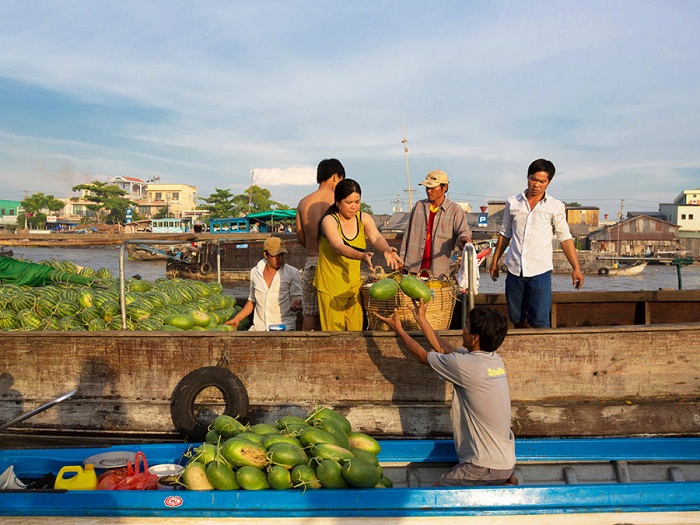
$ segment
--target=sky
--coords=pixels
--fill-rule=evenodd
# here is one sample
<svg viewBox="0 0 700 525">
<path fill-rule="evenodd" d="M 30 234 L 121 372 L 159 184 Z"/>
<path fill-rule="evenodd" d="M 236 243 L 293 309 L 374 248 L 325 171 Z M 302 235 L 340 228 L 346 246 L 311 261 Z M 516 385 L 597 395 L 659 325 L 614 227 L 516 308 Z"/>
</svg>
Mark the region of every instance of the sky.
<svg viewBox="0 0 700 525">
<path fill-rule="evenodd" d="M 390 213 L 395 206 L 408 211 L 410 185 L 412 202 L 426 197 L 419 183 L 431 169 L 443 169 L 450 178 L 450 198 L 475 208 L 524 190 L 528 165 L 537 158 L 550 159 L 558 169 L 548 192 L 563 201 L 598 207 L 612 218 L 620 211 L 658 211 L 658 203 L 671 202 L 683 189 L 700 188 L 700 3 L 694 0 L 488 1 L 350 1 L 85 1 L 1 0 L 0 5 L 0 199 L 19 200 L 38 191 L 60 198 L 75 196 L 72 186 L 118 175 L 195 185 L 201 198 L 223 188 L 241 194 L 253 183 L 270 190 L 273 200 L 294 208 L 300 198 L 316 189 L 315 169 L 321 159 L 337 157 L 362 188 L 362 199 L 377 213 Z"/>
</svg>

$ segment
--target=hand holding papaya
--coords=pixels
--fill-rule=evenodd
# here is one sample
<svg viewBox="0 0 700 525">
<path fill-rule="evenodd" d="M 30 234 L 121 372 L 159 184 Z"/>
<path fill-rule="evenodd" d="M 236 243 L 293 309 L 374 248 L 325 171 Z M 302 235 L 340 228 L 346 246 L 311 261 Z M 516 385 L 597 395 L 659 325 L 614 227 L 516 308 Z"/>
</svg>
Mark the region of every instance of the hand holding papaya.
<svg viewBox="0 0 700 525">
<path fill-rule="evenodd" d="M 427 305 L 422 298 L 417 300 L 413 300 L 414 307 L 412 311 L 413 316 L 416 322 L 420 324 L 420 320 L 427 320 L 426 312 L 427 310 Z"/>
</svg>

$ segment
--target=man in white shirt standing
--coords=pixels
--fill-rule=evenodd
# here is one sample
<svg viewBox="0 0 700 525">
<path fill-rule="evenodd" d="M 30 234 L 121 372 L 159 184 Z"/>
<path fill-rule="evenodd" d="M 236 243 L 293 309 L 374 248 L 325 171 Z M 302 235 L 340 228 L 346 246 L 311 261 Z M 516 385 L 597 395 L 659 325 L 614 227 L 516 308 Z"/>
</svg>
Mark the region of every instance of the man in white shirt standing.
<svg viewBox="0 0 700 525">
<path fill-rule="evenodd" d="M 283 240 L 277 237 L 269 237 L 263 244 L 263 258 L 250 272 L 250 291 L 248 299 L 243 309 L 230 320 L 225 323 L 236 328 L 243 319 L 253 313 L 253 321 L 250 331 L 267 331 L 271 325 L 285 325 L 285 330 L 294 330 L 296 326 L 297 313 L 302 307 L 301 275 L 298 269 L 285 263 L 285 254 L 288 253 Z"/>
<path fill-rule="evenodd" d="M 553 257 L 552 236 L 556 236 L 572 269 L 573 288 L 580 289 L 584 281 L 574 243 L 566 221 L 565 204 L 545 192 L 555 173 L 555 168 L 551 160 L 537 159 L 528 167 L 527 188 L 523 193 L 507 198 L 503 221 L 490 270 L 491 278 L 496 281 L 499 275 L 499 260 L 506 248 L 511 247 L 504 259 L 508 272 L 506 279 L 506 298 L 510 320 L 516 328 L 531 327 L 551 327 L 551 275 L 553 268 Z"/>
</svg>

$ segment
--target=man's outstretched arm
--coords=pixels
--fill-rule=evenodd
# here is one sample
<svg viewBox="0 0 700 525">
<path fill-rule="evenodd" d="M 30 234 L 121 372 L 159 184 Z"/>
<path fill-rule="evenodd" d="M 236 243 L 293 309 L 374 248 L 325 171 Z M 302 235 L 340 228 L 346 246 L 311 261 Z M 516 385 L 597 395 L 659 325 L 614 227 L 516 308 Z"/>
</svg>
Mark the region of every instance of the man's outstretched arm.
<svg viewBox="0 0 700 525">
<path fill-rule="evenodd" d="M 374 315 L 390 327 L 400 338 L 403 342 L 405 346 L 414 357 L 421 363 L 428 366 L 428 352 L 403 329 L 399 316 L 398 310 L 395 309 L 392 317 L 385 317 L 375 313 Z"/>
</svg>

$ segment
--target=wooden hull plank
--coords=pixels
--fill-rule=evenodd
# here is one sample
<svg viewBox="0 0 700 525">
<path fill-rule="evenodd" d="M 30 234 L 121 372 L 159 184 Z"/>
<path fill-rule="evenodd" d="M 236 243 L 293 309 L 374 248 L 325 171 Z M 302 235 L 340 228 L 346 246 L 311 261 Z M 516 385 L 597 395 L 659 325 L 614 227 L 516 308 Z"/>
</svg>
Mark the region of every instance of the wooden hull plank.
<svg viewBox="0 0 700 525">
<path fill-rule="evenodd" d="M 174 433 L 170 412 L 170 397 L 179 380 L 194 369 L 215 365 L 224 356 L 245 386 L 251 401 L 251 419 L 273 421 L 282 414 L 306 412 L 316 403 L 332 405 L 345 413 L 356 427 L 373 434 L 430 437 L 451 435 L 449 408 L 452 388 L 410 357 L 392 333 L 307 333 L 273 334 L 200 332 L 188 334 L 133 332 L 71 333 L 5 332 L 0 340 L 0 369 L 4 375 L 0 393 L 0 421 L 7 421 L 52 399 L 62 392 L 78 389 L 76 397 L 23 422 L 21 427 L 71 431 Z M 700 324 L 604 328 L 583 328 L 511 331 L 501 351 L 508 371 L 513 405 L 513 429 L 519 436 L 618 435 L 639 434 L 698 435 L 700 431 Z M 447 331 L 443 334 L 454 344 L 460 344 L 461 332 Z"/>
</svg>

